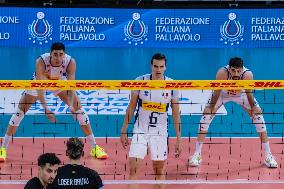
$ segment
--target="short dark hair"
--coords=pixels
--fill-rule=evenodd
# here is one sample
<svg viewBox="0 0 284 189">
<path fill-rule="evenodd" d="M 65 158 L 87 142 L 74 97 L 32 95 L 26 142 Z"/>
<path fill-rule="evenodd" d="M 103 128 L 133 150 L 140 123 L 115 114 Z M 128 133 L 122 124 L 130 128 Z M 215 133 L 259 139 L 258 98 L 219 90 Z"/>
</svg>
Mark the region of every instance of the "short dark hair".
<svg viewBox="0 0 284 189">
<path fill-rule="evenodd" d="M 56 50 L 63 50 L 65 53 L 65 45 L 63 43 L 59 42 L 56 42 L 52 44 L 51 47 L 51 51 Z"/>
<path fill-rule="evenodd" d="M 59 158 L 54 154 L 56 153 L 45 153 L 41 155 L 38 158 L 38 166 L 44 167 L 42 166 L 45 166 L 48 162 L 51 166 L 52 165 L 60 164 L 61 162 Z"/>
<path fill-rule="evenodd" d="M 82 157 L 83 154 L 84 144 L 82 140 L 76 137 L 71 137 L 73 138 L 69 138 L 66 145 L 67 147 L 66 153 L 69 158 L 75 160 L 76 160 Z"/>
<path fill-rule="evenodd" d="M 160 53 L 156 53 L 152 56 L 151 63 L 152 65 L 153 63 L 153 61 L 154 59 L 159 60 L 165 60 L 165 64 L 166 62 L 166 58 L 164 54 Z"/>
<path fill-rule="evenodd" d="M 230 59 L 229 63 L 229 67 L 242 68 L 243 66 L 243 62 L 242 58 L 238 57 L 234 57 Z"/>
</svg>

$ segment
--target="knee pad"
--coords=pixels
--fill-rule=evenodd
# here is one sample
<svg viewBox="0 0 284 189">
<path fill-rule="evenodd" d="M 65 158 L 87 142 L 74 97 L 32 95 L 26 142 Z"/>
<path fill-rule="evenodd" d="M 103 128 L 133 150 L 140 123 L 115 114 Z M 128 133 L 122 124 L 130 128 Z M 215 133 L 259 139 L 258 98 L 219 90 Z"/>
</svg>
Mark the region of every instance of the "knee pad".
<svg viewBox="0 0 284 189">
<path fill-rule="evenodd" d="M 21 110 L 18 108 L 17 108 L 15 113 L 14 113 L 10 119 L 9 124 L 10 125 L 15 126 L 19 126 L 19 125 L 24 117 L 25 115 L 25 113 Z"/>
<path fill-rule="evenodd" d="M 88 115 L 81 107 L 79 110 L 78 110 L 73 114 L 76 121 L 78 121 L 80 125 L 88 125 L 90 123 Z"/>
<path fill-rule="evenodd" d="M 201 118 L 199 125 L 198 131 L 208 131 L 209 127 L 209 125 L 210 125 L 212 121 L 215 116 L 216 115 L 212 115 L 206 114 L 207 115 L 203 115 Z"/>
<path fill-rule="evenodd" d="M 266 130 L 266 126 L 263 115 L 254 115 L 252 118 L 252 120 L 256 128 L 257 132 L 265 132 Z"/>
</svg>

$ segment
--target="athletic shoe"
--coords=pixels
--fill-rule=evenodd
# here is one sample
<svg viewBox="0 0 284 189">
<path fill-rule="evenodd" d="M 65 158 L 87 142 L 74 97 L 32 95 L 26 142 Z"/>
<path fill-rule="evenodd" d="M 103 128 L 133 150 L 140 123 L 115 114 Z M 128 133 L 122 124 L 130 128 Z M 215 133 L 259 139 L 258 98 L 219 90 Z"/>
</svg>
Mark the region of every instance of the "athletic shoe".
<svg viewBox="0 0 284 189">
<path fill-rule="evenodd" d="M 6 148 L 2 147 L 0 149 L 0 162 L 4 162 L 6 159 Z"/>
<path fill-rule="evenodd" d="M 94 157 L 98 159 L 107 159 L 108 157 L 107 153 L 104 151 L 104 149 L 97 145 L 91 150 L 90 155 L 92 157 Z"/>
<path fill-rule="evenodd" d="M 278 166 L 278 165 L 273 155 L 272 154 L 268 154 L 270 155 L 266 157 L 264 161 L 265 165 L 269 168 L 277 168 Z"/>
<path fill-rule="evenodd" d="M 198 153 L 194 153 L 193 156 L 192 156 L 190 161 L 189 162 L 189 166 L 194 167 L 196 167 L 200 165 L 202 161 L 201 156 L 202 155 Z"/>
</svg>

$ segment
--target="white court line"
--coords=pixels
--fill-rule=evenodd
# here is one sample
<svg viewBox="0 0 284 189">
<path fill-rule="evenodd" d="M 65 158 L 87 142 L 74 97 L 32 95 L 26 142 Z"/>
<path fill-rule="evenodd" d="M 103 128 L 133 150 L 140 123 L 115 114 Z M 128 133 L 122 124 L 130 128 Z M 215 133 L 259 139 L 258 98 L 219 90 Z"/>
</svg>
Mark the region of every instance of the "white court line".
<svg viewBox="0 0 284 189">
<path fill-rule="evenodd" d="M 225 184 L 223 185 L 230 184 L 284 184 L 284 180 L 252 180 L 240 179 L 236 179 L 234 180 L 159 180 L 161 181 L 155 180 L 105 180 L 102 182 L 106 185 L 116 185 L 137 184 L 163 184 L 167 185 L 172 184 L 185 185 L 205 184 L 216 185 L 220 185 Z M 0 185 L 23 185 L 27 183 L 27 180 L 0 180 Z"/>
</svg>

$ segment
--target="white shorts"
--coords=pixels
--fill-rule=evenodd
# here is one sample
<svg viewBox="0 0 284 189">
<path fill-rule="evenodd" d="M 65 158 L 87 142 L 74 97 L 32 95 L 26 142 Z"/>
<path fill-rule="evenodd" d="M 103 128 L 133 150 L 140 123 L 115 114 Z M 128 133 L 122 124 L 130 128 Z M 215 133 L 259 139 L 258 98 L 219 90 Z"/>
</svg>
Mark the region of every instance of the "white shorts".
<svg viewBox="0 0 284 189">
<path fill-rule="evenodd" d="M 151 155 L 151 159 L 154 161 L 163 161 L 167 159 L 168 149 L 168 137 L 166 136 L 157 135 L 143 134 L 133 134 L 132 140 L 130 146 L 129 157 L 132 157 L 142 159 L 146 156 L 148 148 L 149 148 Z"/>
<path fill-rule="evenodd" d="M 22 93 L 25 94 L 29 94 L 29 95 L 37 97 L 38 95 L 38 94 L 37 90 L 26 90 Z M 54 96 L 56 96 L 61 92 L 63 91 L 61 90 L 53 90 L 49 92 L 52 92 Z"/>
<path fill-rule="evenodd" d="M 222 91 L 216 103 L 215 108 L 219 109 L 220 107 L 228 102 L 234 102 L 240 105 L 244 108 L 250 111 L 251 107 L 248 100 L 246 93 L 243 93 L 237 96 L 228 95 L 226 92 L 227 91 Z M 255 98 L 254 100 L 254 104 L 257 106 L 259 106 Z M 209 101 L 210 103 L 210 100 Z"/>
</svg>

